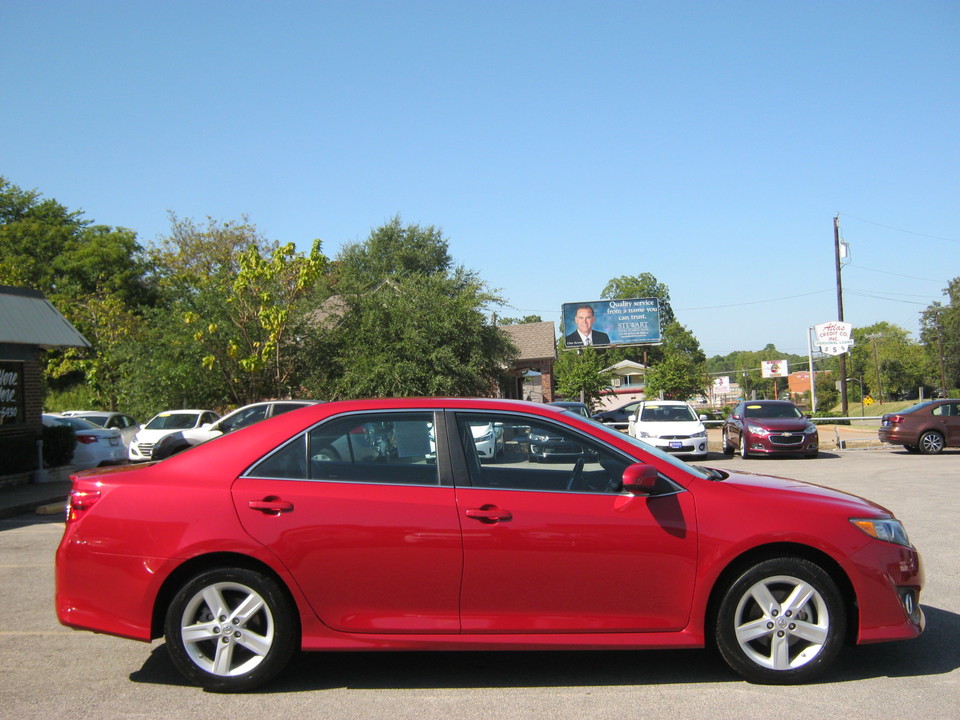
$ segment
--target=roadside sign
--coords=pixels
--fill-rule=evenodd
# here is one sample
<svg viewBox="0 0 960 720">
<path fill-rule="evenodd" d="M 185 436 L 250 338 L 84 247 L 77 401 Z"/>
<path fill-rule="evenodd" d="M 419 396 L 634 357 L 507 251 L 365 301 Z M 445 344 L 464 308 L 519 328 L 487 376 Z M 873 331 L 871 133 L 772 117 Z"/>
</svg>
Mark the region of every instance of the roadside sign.
<svg viewBox="0 0 960 720">
<path fill-rule="evenodd" d="M 837 355 L 845 353 L 855 344 L 852 335 L 852 324 L 838 321 L 833 321 L 814 325 L 817 343 L 823 353 Z"/>
</svg>

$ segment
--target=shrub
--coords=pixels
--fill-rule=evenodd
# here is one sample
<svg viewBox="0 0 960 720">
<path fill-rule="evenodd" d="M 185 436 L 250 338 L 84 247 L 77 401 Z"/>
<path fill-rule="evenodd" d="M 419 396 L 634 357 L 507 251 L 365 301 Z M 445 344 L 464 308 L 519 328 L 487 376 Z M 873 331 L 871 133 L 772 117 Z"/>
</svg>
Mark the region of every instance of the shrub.
<svg viewBox="0 0 960 720">
<path fill-rule="evenodd" d="M 14 437 L 0 437 L 0 475 L 4 475 L 28 472 L 36 469 L 37 459 L 36 441 L 35 436 L 26 435 Z"/>
<path fill-rule="evenodd" d="M 74 452 L 77 442 L 75 432 L 71 427 L 65 425 L 43 426 L 43 457 L 45 467 L 56 467 L 69 464 Z"/>
</svg>

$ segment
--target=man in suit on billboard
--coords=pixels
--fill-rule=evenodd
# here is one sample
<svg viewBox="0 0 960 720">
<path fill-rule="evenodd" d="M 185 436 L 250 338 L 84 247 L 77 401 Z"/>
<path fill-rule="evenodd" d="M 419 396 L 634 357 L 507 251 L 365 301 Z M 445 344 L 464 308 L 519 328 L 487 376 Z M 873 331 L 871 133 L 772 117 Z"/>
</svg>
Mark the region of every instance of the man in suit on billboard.
<svg viewBox="0 0 960 720">
<path fill-rule="evenodd" d="M 581 347 L 593 345 L 610 345 L 609 336 L 604 332 L 592 330 L 595 319 L 593 307 L 585 304 L 577 307 L 574 319 L 577 329 L 565 337 L 565 347 Z"/>
</svg>

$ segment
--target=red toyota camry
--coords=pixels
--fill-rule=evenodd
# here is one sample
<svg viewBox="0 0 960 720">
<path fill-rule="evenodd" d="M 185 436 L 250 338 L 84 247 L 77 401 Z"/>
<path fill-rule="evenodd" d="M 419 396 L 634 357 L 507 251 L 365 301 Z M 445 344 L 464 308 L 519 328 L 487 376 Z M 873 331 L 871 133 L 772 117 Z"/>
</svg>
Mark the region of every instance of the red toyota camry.
<svg viewBox="0 0 960 720">
<path fill-rule="evenodd" d="M 297 651 L 693 648 L 715 645 L 732 668 L 753 683 L 796 683 L 824 672 L 845 642 L 868 643 L 917 637 L 925 624 L 919 602 L 923 576 L 920 559 L 899 521 L 886 509 L 855 496 L 794 481 L 691 466 L 595 421 L 550 406 L 512 401 L 469 399 L 381 399 L 312 405 L 231 433 L 154 464 L 92 471 L 75 476 L 64 537 L 58 549 L 56 603 L 59 619 L 69 626 L 145 641 L 164 636 L 171 659 L 187 679 L 214 691 L 253 689 L 279 674 Z M 530 445 L 544 435 L 579 450 L 532 463 Z M 476 443 L 492 427 L 502 439 L 501 453 L 482 463 Z"/>
</svg>

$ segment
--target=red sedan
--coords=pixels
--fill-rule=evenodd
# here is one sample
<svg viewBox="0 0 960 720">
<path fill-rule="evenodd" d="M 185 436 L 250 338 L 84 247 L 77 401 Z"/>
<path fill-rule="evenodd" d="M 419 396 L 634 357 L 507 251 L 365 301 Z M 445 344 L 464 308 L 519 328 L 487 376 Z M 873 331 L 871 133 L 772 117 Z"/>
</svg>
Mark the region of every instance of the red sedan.
<svg viewBox="0 0 960 720">
<path fill-rule="evenodd" d="M 56 604 L 59 620 L 69 626 L 145 641 L 164 636 L 171 659 L 188 680 L 215 691 L 252 689 L 277 675 L 298 651 L 691 648 L 715 645 L 733 669 L 755 683 L 793 683 L 809 680 L 828 668 L 845 642 L 866 643 L 918 637 L 925 623 L 919 604 L 923 575 L 919 556 L 893 514 L 875 504 L 837 491 L 761 475 L 741 475 L 689 465 L 599 423 L 552 407 L 513 401 L 461 399 L 388 399 L 312 405 L 221 437 L 158 463 L 82 473 L 74 478 L 65 534 L 58 550 Z M 563 437 L 582 451 L 543 463 L 530 462 L 531 436 Z M 480 464 L 473 427 L 492 425 L 502 431 L 505 451 L 495 461 Z"/>
</svg>

